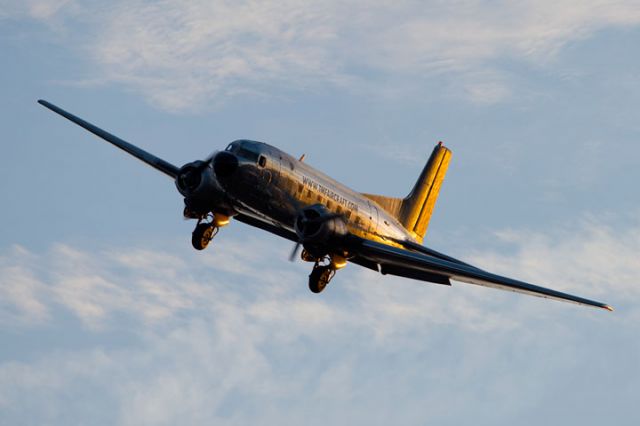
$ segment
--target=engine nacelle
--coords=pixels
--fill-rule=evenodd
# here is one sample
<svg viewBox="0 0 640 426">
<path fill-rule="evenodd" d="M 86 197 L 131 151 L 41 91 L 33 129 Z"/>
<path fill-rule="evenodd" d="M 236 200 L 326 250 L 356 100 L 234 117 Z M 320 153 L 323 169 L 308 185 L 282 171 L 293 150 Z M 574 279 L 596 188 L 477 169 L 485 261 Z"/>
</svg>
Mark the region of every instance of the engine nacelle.
<svg viewBox="0 0 640 426">
<path fill-rule="evenodd" d="M 217 180 L 210 161 L 198 161 L 200 160 L 183 165 L 176 178 L 175 183 L 178 190 L 185 198 L 187 208 L 198 213 L 207 213 L 219 203 L 224 193 Z"/>
<path fill-rule="evenodd" d="M 321 257 L 327 254 L 331 247 L 340 243 L 344 237 L 348 235 L 348 229 L 344 217 L 330 212 L 324 205 L 317 204 L 312 206 L 304 208 L 298 215 L 295 222 L 295 230 L 299 239 L 303 244 L 306 250 L 316 257 Z"/>
</svg>

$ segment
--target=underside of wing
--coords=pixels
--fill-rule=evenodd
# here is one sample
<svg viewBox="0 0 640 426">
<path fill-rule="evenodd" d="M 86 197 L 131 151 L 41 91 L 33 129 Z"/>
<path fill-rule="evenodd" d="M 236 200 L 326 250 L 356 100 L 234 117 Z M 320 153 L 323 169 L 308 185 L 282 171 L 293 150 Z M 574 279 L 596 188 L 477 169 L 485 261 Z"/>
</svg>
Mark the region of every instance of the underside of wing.
<svg viewBox="0 0 640 426">
<path fill-rule="evenodd" d="M 434 251 L 441 256 L 430 255 L 424 252 L 411 251 L 364 239 L 353 240 L 351 249 L 355 256 L 354 262 L 377 269 L 384 273 L 386 268 L 391 274 L 444 284 L 448 284 L 448 280 L 458 281 L 488 287 L 589 306 L 610 310 L 613 310 L 609 305 L 547 288 L 538 286 L 491 273 L 440 254 Z M 427 279 L 430 277 L 437 279 L 435 280 Z"/>
</svg>

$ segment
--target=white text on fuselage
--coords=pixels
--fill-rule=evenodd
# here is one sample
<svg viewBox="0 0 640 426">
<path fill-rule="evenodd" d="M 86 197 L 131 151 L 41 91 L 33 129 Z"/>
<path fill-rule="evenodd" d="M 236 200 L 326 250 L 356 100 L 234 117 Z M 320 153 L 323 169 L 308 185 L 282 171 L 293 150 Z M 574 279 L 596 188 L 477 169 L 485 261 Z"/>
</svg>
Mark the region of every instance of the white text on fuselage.
<svg viewBox="0 0 640 426">
<path fill-rule="evenodd" d="M 317 182 L 316 182 L 305 176 L 303 176 L 303 182 L 304 186 L 321 194 L 350 210 L 358 212 L 358 204 L 351 201 L 347 199 L 339 194 Z"/>
</svg>

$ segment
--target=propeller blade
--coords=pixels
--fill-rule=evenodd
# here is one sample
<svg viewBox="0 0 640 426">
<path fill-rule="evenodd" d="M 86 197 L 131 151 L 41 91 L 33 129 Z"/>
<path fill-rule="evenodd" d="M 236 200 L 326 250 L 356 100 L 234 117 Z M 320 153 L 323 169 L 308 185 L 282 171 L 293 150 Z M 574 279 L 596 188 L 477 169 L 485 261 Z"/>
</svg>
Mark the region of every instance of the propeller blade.
<svg viewBox="0 0 640 426">
<path fill-rule="evenodd" d="M 299 241 L 294 247 L 293 251 L 292 251 L 290 256 L 289 259 L 292 262 L 294 262 L 297 256 L 301 246 L 301 244 Z"/>
</svg>

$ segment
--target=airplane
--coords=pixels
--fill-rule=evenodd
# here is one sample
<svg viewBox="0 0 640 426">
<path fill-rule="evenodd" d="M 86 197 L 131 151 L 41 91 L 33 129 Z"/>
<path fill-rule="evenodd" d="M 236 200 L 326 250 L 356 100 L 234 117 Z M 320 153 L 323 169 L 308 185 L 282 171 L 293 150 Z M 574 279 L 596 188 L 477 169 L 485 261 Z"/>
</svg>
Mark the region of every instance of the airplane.
<svg viewBox="0 0 640 426">
<path fill-rule="evenodd" d="M 44 100 L 37 100 L 40 104 L 112 144 L 173 179 L 178 191 L 184 198 L 184 218 L 197 220 L 192 236 L 192 246 L 199 251 L 205 249 L 220 229 L 234 220 L 253 226 L 292 241 L 295 245 L 290 257 L 292 261 L 299 255 L 302 260 L 314 264 L 307 284 L 313 293 L 321 293 L 339 270 L 352 263 L 386 275 L 393 275 L 436 284 L 451 286 L 451 280 L 610 310 L 614 309 L 606 304 L 494 274 L 422 245 L 451 157 L 451 151 L 440 142 L 435 147 L 409 195 L 403 199 L 356 192 L 305 163 L 304 156 L 296 158 L 266 143 L 249 140 L 237 140 L 203 160 L 197 160 L 178 167 Z"/>
</svg>

